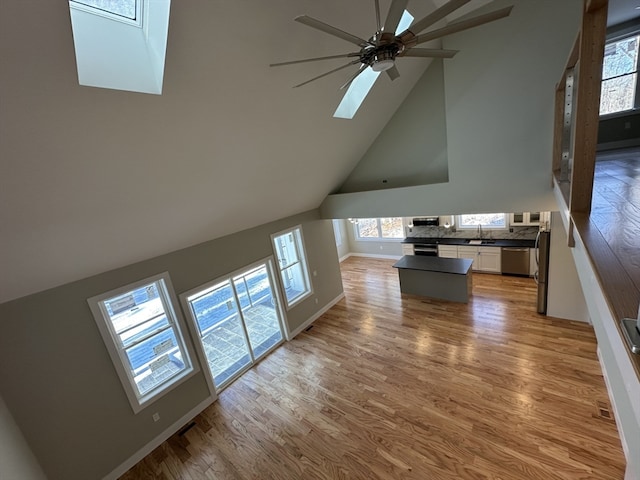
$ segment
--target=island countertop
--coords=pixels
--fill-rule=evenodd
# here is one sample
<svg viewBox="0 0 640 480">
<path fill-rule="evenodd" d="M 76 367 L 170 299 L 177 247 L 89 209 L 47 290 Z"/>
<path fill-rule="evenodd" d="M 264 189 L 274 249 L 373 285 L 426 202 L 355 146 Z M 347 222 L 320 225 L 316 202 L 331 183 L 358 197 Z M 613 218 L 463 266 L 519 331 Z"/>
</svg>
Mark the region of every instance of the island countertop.
<svg viewBox="0 0 640 480">
<path fill-rule="evenodd" d="M 433 256 L 427 256 L 405 255 L 393 265 L 393 268 L 425 271 L 454 274 L 463 275 L 467 275 L 471 268 L 473 260 L 469 259 L 446 258 Z"/>
</svg>

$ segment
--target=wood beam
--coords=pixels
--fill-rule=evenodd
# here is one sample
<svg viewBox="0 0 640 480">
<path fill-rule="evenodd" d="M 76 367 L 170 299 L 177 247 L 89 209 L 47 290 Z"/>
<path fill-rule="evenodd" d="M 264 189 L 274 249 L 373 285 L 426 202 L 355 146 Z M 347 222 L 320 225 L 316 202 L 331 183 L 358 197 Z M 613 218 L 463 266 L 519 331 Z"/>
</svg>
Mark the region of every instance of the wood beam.
<svg viewBox="0 0 640 480">
<path fill-rule="evenodd" d="M 586 9 L 584 10 L 588 13 L 592 13 L 602 9 L 604 9 L 606 14 L 608 7 L 608 0 L 587 0 L 586 5 Z"/>
<path fill-rule="evenodd" d="M 587 7 L 583 17 L 580 41 L 579 61 L 576 67 L 578 71 L 577 102 L 575 120 L 574 153 L 571 184 L 570 201 L 570 212 L 590 213 L 596 153 L 603 58 L 606 32 L 607 10 L 607 0 L 602 0 L 600 8 L 589 11 L 589 0 L 586 0 Z"/>
</svg>

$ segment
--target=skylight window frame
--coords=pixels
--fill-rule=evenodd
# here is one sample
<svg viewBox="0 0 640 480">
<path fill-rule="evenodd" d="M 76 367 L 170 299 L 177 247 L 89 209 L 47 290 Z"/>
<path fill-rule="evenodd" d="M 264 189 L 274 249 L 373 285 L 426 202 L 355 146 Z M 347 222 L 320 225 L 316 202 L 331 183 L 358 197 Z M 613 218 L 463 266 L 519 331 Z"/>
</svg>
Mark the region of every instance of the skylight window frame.
<svg viewBox="0 0 640 480">
<path fill-rule="evenodd" d="M 143 20 L 144 8 L 143 4 L 144 4 L 146 0 L 135 0 L 136 8 L 135 19 L 120 15 L 88 5 L 79 2 L 75 0 L 69 0 L 69 6 L 74 9 L 100 16 L 104 18 L 116 21 L 143 29 L 144 24 Z"/>
</svg>

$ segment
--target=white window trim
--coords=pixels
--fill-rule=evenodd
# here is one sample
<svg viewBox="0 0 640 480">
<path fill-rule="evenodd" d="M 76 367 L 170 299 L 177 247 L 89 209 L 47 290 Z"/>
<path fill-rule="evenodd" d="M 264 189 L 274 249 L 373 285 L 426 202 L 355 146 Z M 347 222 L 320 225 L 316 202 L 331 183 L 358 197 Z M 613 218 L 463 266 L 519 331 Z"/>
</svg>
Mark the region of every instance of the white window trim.
<svg viewBox="0 0 640 480">
<path fill-rule="evenodd" d="M 202 336 L 198 326 L 196 317 L 187 298 L 226 281 L 230 281 L 237 276 L 262 265 L 266 265 L 268 274 L 273 287 L 273 293 L 276 299 L 276 307 L 279 313 L 280 325 L 286 339 L 290 340 L 290 335 L 286 313 L 283 307 L 282 297 L 278 287 L 277 276 L 275 271 L 275 267 L 276 262 L 272 255 L 245 266 L 180 294 L 179 296 L 182 307 L 189 319 L 187 323 L 189 331 L 195 341 L 196 352 L 200 362 L 203 365 L 208 365 L 208 360 L 201 341 Z M 214 400 L 217 398 L 216 386 L 214 382 L 213 376 L 209 368 L 203 368 L 209 390 Z M 223 385 L 217 387 L 220 391 L 245 372 L 246 370 L 242 370 L 238 375 L 231 378 Z M 278 343 L 274 347 L 264 354 L 262 358 L 282 344 Z M 247 370 L 256 364 L 252 363 Z"/>
<path fill-rule="evenodd" d="M 275 233 L 271 235 L 272 248 L 274 253 L 275 263 L 278 274 L 278 286 L 287 311 L 295 306 L 305 299 L 311 296 L 314 290 L 310 274 L 302 226 L 297 224 L 296 226 Z M 299 230 L 300 240 L 300 245 L 296 244 L 296 248 L 300 248 L 302 252 L 298 252 L 299 260 L 308 285 L 308 291 L 289 302 L 287 297 L 282 278 L 282 269 L 290 266 L 281 267 L 276 246 L 275 238 L 294 232 Z"/>
<path fill-rule="evenodd" d="M 184 320 L 179 310 L 173 306 L 179 304 L 174 291 L 168 272 L 163 273 L 147 278 L 90 298 L 87 301 L 92 312 L 97 326 L 100 332 L 117 374 L 122 384 L 127 397 L 135 414 L 138 413 L 185 381 L 199 371 L 199 365 L 193 362 L 193 349 L 189 341 L 185 341 L 185 333 Z M 175 328 L 176 339 L 180 344 L 184 353 L 185 370 L 143 395 L 139 395 L 133 378 L 130 369 L 125 366 L 128 362 L 123 350 L 117 346 L 117 339 L 103 308 L 102 302 L 148 284 L 159 282 L 158 294 L 163 298 L 163 306 L 167 309 L 166 314 L 173 317 Z"/>
<path fill-rule="evenodd" d="M 492 231 L 501 230 L 507 230 L 510 228 L 509 213 L 502 213 L 504 218 L 505 226 L 503 227 L 495 227 L 487 225 L 482 226 L 483 231 L 492 230 Z M 477 225 L 463 225 L 462 220 L 463 215 L 457 215 L 455 220 L 457 224 L 456 227 L 459 230 L 466 230 L 468 231 L 473 230 L 477 230 Z"/>
<path fill-rule="evenodd" d="M 382 217 L 380 218 L 374 218 L 377 222 L 377 229 L 380 236 L 378 237 L 360 237 L 359 232 L 358 223 L 353 223 L 354 233 L 354 237 L 356 241 L 363 242 L 401 242 L 405 239 L 404 235 L 401 237 L 383 237 L 382 235 L 381 218 L 402 218 L 402 223 L 403 231 L 404 233 L 405 223 L 404 217 Z"/>
</svg>

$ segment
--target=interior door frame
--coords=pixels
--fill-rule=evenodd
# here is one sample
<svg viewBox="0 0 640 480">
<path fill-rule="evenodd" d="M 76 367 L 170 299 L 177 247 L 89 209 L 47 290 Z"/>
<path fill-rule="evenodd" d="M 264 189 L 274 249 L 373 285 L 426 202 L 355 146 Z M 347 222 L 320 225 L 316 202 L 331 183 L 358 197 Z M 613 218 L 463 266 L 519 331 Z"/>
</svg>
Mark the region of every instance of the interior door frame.
<svg viewBox="0 0 640 480">
<path fill-rule="evenodd" d="M 247 366 L 238 371 L 225 386 L 229 384 L 256 364 L 244 322 L 244 317 L 233 280 L 233 278 L 265 264 L 270 282 L 272 293 L 276 301 L 275 307 L 278 313 L 279 322 L 283 336 L 283 341 L 289 339 L 289 332 L 286 312 L 283 306 L 281 294 L 274 270 L 274 257 L 271 255 L 202 284 L 179 294 L 180 302 L 190 335 L 203 371 L 209 391 L 215 401 L 218 397 L 216 387 L 204 348 L 202 344 L 202 340 L 195 315 L 191 308 L 188 297 L 203 290 L 228 281 L 232 290 L 242 324 L 252 362 Z M 277 345 L 264 354 L 262 358 L 277 346 Z"/>
</svg>

